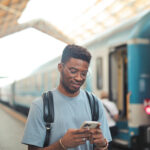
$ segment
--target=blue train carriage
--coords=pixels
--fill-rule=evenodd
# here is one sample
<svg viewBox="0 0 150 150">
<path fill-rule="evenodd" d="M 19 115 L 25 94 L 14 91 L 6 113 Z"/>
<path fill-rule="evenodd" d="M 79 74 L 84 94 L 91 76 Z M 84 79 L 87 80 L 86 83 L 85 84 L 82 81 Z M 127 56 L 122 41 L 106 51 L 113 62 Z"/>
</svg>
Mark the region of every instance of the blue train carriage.
<svg viewBox="0 0 150 150">
<path fill-rule="evenodd" d="M 14 96 L 15 98 L 14 91 L 14 83 L 13 83 L 0 87 L 0 102 L 4 104 L 12 107 L 14 103 Z"/>
<path fill-rule="evenodd" d="M 18 111 L 22 112 L 27 115 L 29 110 L 30 104 L 31 106 L 32 101 L 41 96 L 44 91 L 47 91 L 51 89 L 57 85 L 58 83 L 58 77 L 57 64 L 59 60 L 59 58 L 56 59 L 45 64 L 41 66 L 34 71 L 28 76 L 20 80 L 16 81 L 15 80 L 14 92 L 15 96 L 14 101 L 14 105 L 13 105 Z"/>
<path fill-rule="evenodd" d="M 119 129 L 119 133 L 113 140 L 114 143 L 123 146 L 139 150 L 145 149 L 150 150 L 150 57 L 150 12 L 147 11 L 131 20 L 102 35 L 96 37 L 92 40 L 84 44 L 83 45 L 90 49 L 93 55 L 93 60 L 91 64 L 91 69 L 93 69 L 90 80 L 89 78 L 86 83 L 88 91 L 93 91 L 98 97 L 101 90 L 105 90 L 109 92 L 110 99 L 116 103 L 119 109 L 120 114 L 120 118 L 117 124 Z"/>
</svg>

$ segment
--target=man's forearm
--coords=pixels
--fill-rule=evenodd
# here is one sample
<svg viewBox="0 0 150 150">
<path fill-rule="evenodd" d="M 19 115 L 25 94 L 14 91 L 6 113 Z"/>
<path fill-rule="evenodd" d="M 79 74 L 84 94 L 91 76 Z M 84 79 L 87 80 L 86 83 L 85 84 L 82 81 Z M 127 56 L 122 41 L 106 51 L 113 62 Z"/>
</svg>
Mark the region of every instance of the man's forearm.
<svg viewBox="0 0 150 150">
<path fill-rule="evenodd" d="M 42 148 L 30 145 L 28 145 L 28 150 L 64 150 L 59 141 L 58 141 L 53 144 L 47 147 Z"/>
</svg>

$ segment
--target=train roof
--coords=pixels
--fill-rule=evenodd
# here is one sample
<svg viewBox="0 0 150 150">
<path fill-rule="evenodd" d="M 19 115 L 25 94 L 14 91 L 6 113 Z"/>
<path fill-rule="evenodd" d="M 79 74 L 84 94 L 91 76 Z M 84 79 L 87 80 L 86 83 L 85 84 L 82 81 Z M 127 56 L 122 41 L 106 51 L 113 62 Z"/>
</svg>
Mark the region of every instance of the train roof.
<svg viewBox="0 0 150 150">
<path fill-rule="evenodd" d="M 145 11 L 145 12 L 125 22 L 106 32 L 95 36 L 95 37 L 85 43 L 79 44 L 86 47 L 90 50 L 97 49 L 95 48 L 100 46 L 102 47 L 118 45 L 126 43 L 131 39 L 141 38 L 145 38 L 150 37 L 150 11 Z M 29 76 L 31 76 L 37 73 L 40 73 L 45 71 L 46 70 L 51 70 L 56 69 L 57 65 L 60 60 L 60 56 L 42 65 L 32 72 Z"/>
<path fill-rule="evenodd" d="M 108 46 L 123 43 L 127 43 L 127 41 L 133 38 L 140 38 L 145 36 L 146 37 L 145 33 L 145 29 L 147 31 L 146 34 L 149 35 L 150 35 L 150 15 L 150 11 L 145 11 L 139 15 L 127 21 L 104 33 L 96 36 L 92 39 L 84 43 L 80 44 L 86 47 L 88 47 L 88 49 L 92 50 L 92 48 L 95 49 L 95 47 L 101 45 Z M 45 70 L 49 69 L 49 70 L 57 67 L 56 65 L 60 60 L 60 56 L 42 65 L 34 71 L 33 70 L 32 74 L 38 73 L 36 72 L 41 72 Z"/>
<path fill-rule="evenodd" d="M 92 49 L 94 48 L 94 50 L 96 46 L 102 45 L 106 46 L 106 42 L 107 44 L 107 46 L 119 44 L 117 43 L 127 43 L 130 39 L 141 38 L 148 38 L 150 35 L 150 10 L 148 10 L 125 22 L 101 34 L 96 35 L 95 37 L 84 43 L 81 44 L 84 46 Z M 93 46 L 94 44 L 94 47 Z"/>
<path fill-rule="evenodd" d="M 41 72 L 45 71 L 46 70 L 54 70 L 52 69 L 57 68 L 57 64 L 58 64 L 61 58 L 59 57 L 61 56 L 59 56 L 55 58 L 40 66 L 31 73 L 31 75 L 32 75 L 38 72 L 38 73 Z"/>
</svg>

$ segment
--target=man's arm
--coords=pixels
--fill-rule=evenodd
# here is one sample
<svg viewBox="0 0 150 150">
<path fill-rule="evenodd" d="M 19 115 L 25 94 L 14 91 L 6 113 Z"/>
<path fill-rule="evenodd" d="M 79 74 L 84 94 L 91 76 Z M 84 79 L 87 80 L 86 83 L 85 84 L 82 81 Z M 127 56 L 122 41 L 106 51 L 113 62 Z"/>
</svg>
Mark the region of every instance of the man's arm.
<svg viewBox="0 0 150 150">
<path fill-rule="evenodd" d="M 30 145 L 28 146 L 28 150 L 66 150 L 68 148 L 73 148 L 78 146 L 79 145 L 85 144 L 87 138 L 88 140 L 90 135 L 90 134 L 88 129 L 84 128 L 82 129 L 69 129 L 65 135 L 58 141 L 54 143 L 47 147 L 43 148 L 41 148 L 36 146 Z"/>
<path fill-rule="evenodd" d="M 108 142 L 104 137 L 102 131 L 99 127 L 101 126 L 99 125 L 98 127 L 94 129 L 90 129 L 91 137 L 90 138 L 90 142 L 91 144 L 95 144 L 96 148 L 95 146 L 94 150 L 107 150 L 108 148 Z"/>
<path fill-rule="evenodd" d="M 60 142 L 58 141 L 53 144 L 47 147 L 42 148 L 31 145 L 28 145 L 28 150 L 64 150 L 60 144 Z"/>
</svg>

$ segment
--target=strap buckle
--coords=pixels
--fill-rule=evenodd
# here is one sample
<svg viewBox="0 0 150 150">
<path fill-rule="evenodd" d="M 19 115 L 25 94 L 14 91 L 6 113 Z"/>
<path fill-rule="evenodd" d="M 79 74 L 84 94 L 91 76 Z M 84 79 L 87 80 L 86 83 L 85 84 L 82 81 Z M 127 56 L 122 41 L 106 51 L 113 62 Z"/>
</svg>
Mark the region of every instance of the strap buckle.
<svg viewBox="0 0 150 150">
<path fill-rule="evenodd" d="M 46 130 L 50 130 L 51 128 L 51 123 L 46 123 Z"/>
</svg>

